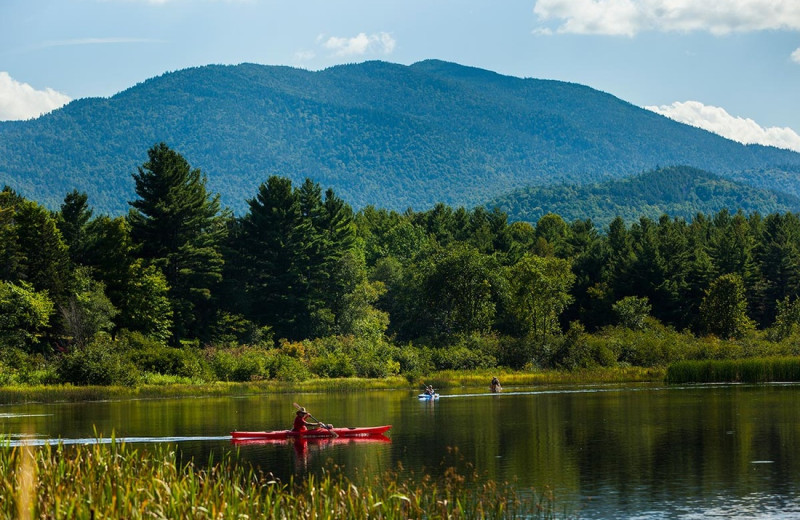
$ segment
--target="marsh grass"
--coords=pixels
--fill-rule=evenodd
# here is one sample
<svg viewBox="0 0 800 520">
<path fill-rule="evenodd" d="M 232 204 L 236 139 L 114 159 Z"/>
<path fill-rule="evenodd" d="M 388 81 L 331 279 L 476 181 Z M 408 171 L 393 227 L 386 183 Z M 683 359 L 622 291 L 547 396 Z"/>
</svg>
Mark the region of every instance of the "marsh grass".
<svg viewBox="0 0 800 520">
<path fill-rule="evenodd" d="M 153 450 L 141 451 L 119 443 L 71 446 L 55 445 L 33 449 L 28 446 L 9 448 L 7 442 L 0 449 L 0 518 L 65 518 L 81 520 L 95 518 L 192 518 L 196 519 L 283 518 L 346 519 L 498 519 L 503 518 L 552 519 L 557 517 L 552 492 L 539 494 L 531 490 L 518 491 L 514 485 L 483 479 L 469 468 L 448 467 L 439 480 L 426 475 L 401 477 L 399 470 L 347 478 L 339 467 L 297 481 L 282 482 L 247 465 L 237 463 L 230 457 L 198 467 L 193 461 L 181 464 L 173 447 L 157 446 Z"/>
<path fill-rule="evenodd" d="M 462 387 L 467 388 L 488 388 L 493 377 L 498 377 L 503 388 L 515 386 L 522 387 L 549 384 L 576 384 L 648 382 L 664 380 L 665 370 L 660 368 L 626 367 L 604 367 L 589 369 L 521 371 L 493 370 L 457 371 L 441 371 L 424 378 L 424 382 L 438 388 Z"/>
<path fill-rule="evenodd" d="M 754 358 L 721 360 L 683 361 L 672 364 L 667 371 L 666 380 L 670 383 L 706 383 L 729 382 L 757 383 L 768 382 L 795 382 L 800 381 L 800 357 L 781 357 L 779 358 Z"/>
<path fill-rule="evenodd" d="M 36 402 L 78 402 L 113 399 L 144 398 L 161 398 L 209 396 L 236 396 L 269 393 L 327 392 L 344 392 L 389 389 L 405 389 L 420 390 L 422 383 L 431 384 L 438 389 L 469 388 L 488 389 L 492 376 L 498 376 L 504 387 L 521 387 L 548 384 L 578 384 L 664 381 L 665 369 L 634 367 L 616 367 L 565 371 L 548 370 L 536 371 L 479 370 L 469 371 L 442 371 L 412 380 L 399 376 L 372 379 L 368 378 L 343 378 L 315 379 L 299 382 L 258 381 L 241 383 L 237 382 L 191 383 L 157 380 L 152 384 L 142 384 L 134 386 L 17 385 L 0 387 L 0 404 L 10 404 Z"/>
</svg>

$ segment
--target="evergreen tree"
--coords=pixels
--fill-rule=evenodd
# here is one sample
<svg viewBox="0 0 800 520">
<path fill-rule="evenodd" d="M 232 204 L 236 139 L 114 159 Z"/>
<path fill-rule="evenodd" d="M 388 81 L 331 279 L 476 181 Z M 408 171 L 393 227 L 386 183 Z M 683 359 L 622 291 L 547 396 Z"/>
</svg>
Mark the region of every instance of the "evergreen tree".
<svg viewBox="0 0 800 520">
<path fill-rule="evenodd" d="M 295 323 L 300 312 L 299 295 L 305 285 L 298 264 L 305 255 L 303 238 L 299 231 L 303 222 L 300 204 L 292 189 L 291 181 L 287 178 L 273 176 L 260 185 L 256 197 L 248 201 L 249 211 L 241 220 L 242 239 L 239 252 L 242 264 L 247 266 L 247 274 L 243 284 L 248 302 L 247 317 L 261 326 L 269 325 L 274 329 L 276 338 L 300 339 Z"/>
<path fill-rule="evenodd" d="M 762 233 L 754 252 L 760 277 L 756 290 L 756 306 L 760 325 L 766 326 L 773 322 L 776 314 L 776 304 L 787 296 L 794 298 L 800 296 L 800 218 L 793 213 L 768 215 L 764 220 Z"/>
<path fill-rule="evenodd" d="M 148 150 L 148 159 L 133 176 L 138 199 L 129 203 L 133 208 L 129 215 L 132 237 L 142 258 L 161 269 L 169 287 L 171 304 L 175 314 L 174 340 L 207 337 L 213 312 L 210 305 L 212 292 L 221 279 L 223 259 L 220 249 L 226 230 L 225 222 L 220 210 L 218 195 L 211 196 L 206 189 L 206 178 L 199 169 L 192 169 L 186 159 L 162 142 Z"/>
<path fill-rule="evenodd" d="M 88 198 L 87 194 L 74 190 L 65 196 L 64 202 L 61 206 L 57 222 L 64 241 L 69 249 L 69 256 L 73 263 L 81 265 L 85 264 L 85 256 L 87 247 L 85 242 L 86 238 L 86 227 L 92 215 L 92 211 L 87 205 Z"/>
<path fill-rule="evenodd" d="M 17 249 L 19 256 L 19 279 L 26 281 L 37 291 L 47 291 L 48 295 L 57 305 L 65 302 L 71 287 L 71 272 L 67 245 L 63 241 L 55 220 L 49 211 L 35 202 L 24 200 L 16 205 L 13 219 L 16 227 Z"/>
</svg>

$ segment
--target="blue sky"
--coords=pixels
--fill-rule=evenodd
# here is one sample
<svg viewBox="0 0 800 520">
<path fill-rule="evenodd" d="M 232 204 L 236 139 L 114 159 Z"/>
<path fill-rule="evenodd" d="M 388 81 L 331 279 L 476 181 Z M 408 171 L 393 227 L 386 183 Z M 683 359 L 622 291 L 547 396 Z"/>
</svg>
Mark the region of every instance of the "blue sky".
<svg viewBox="0 0 800 520">
<path fill-rule="evenodd" d="M 249 62 L 271 65 L 287 65 L 316 70 L 338 64 L 377 59 L 406 64 L 433 58 L 484 68 L 509 75 L 576 82 L 604 91 L 633 103 L 743 142 L 758 142 L 800 150 L 800 0 L 234 0 L 0 0 L 0 120 L 29 119 L 77 98 L 112 95 L 152 76 L 192 66 Z"/>
</svg>

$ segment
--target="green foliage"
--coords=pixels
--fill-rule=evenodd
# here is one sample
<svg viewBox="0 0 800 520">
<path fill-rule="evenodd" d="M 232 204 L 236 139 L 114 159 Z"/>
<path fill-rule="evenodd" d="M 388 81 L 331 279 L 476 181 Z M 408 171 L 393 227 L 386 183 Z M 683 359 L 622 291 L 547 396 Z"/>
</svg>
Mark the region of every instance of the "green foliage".
<svg viewBox="0 0 800 520">
<path fill-rule="evenodd" d="M 270 325 L 278 338 L 296 339 L 330 334 L 341 312 L 344 298 L 365 275 L 353 254 L 355 243 L 355 227 L 351 208 L 328 189 L 323 200 L 320 186 L 308 180 L 295 190 L 289 179 L 273 176 L 260 185 L 256 197 L 248 202 L 250 211 L 239 221 L 241 238 L 233 247 L 234 262 L 241 266 L 235 285 L 243 291 L 246 298 L 245 315 L 259 325 Z"/>
<path fill-rule="evenodd" d="M 650 314 L 652 308 L 647 297 L 643 298 L 633 296 L 629 296 L 622 299 L 615 303 L 612 308 L 619 320 L 619 325 L 635 330 L 643 330 L 645 326 L 645 320 Z"/>
<path fill-rule="evenodd" d="M 271 365 L 275 364 L 274 356 L 264 349 L 259 347 L 243 346 L 229 349 L 213 348 L 208 350 L 205 354 L 217 380 L 226 381 L 247 381 L 267 379 L 271 376 Z"/>
<path fill-rule="evenodd" d="M 24 282 L 17 284 L 0 280 L 0 347 L 11 347 L 23 349 L 28 349 L 37 341 L 37 334 L 47 328 L 55 306 L 45 291 L 36 291 L 28 284 Z"/>
<path fill-rule="evenodd" d="M 575 279 L 569 261 L 553 257 L 541 257 L 529 254 L 524 256 L 514 265 L 508 269 L 509 297 L 508 307 L 517 327 L 523 334 L 543 338 L 560 330 L 558 318 L 566 307 L 573 299 L 569 292 Z"/>
<path fill-rule="evenodd" d="M 87 252 L 86 236 L 87 226 L 93 211 L 87 206 L 88 195 L 74 190 L 66 195 L 60 209 L 57 221 L 58 227 L 61 232 L 63 239 L 69 250 L 70 259 L 77 264 L 85 264 L 85 256 Z"/>
<path fill-rule="evenodd" d="M 161 269 L 167 282 L 172 310 L 176 314 L 174 340 L 207 334 L 210 320 L 207 305 L 215 285 L 221 281 L 223 259 L 220 249 L 226 230 L 220 211 L 219 196 L 213 196 L 206 191 L 206 178 L 199 169 L 192 169 L 183 156 L 161 143 L 147 150 L 149 159 L 133 174 L 138 198 L 130 203 L 133 208 L 128 217 L 131 227 L 131 235 L 142 257 Z"/>
<path fill-rule="evenodd" d="M 789 358 L 759 358 L 728 360 L 684 361 L 668 366 L 666 380 L 671 383 L 720 383 L 739 382 L 746 383 L 783 382 L 795 382 L 800 381 L 800 358 L 796 357 Z"/>
<path fill-rule="evenodd" d="M 660 165 L 683 164 L 731 176 L 754 185 L 797 193 L 798 154 L 785 150 L 736 143 L 703 130 L 680 124 L 591 88 L 571 83 L 509 77 L 431 59 L 408 66 L 371 61 L 314 71 L 249 64 L 200 67 L 177 71 L 144 81 L 110 98 L 81 99 L 35 120 L 0 122 L 3 181 L 54 209 L 67 191 L 76 188 L 89 194 L 99 212 L 122 215 L 134 191 L 128 175 L 143 150 L 158 136 L 168 139 L 209 172 L 209 188 L 221 194 L 224 205 L 244 213 L 246 193 L 268 176 L 290 174 L 297 184 L 313 172 L 315 181 L 330 187 L 356 207 L 374 204 L 398 210 L 432 207 L 438 202 L 474 207 L 517 188 L 554 183 L 589 183 L 610 177 L 622 178 Z M 558 207 L 542 208 L 572 218 Z M 561 188 L 562 197 L 583 200 Z M 502 208 L 517 219 L 514 208 Z M 667 175 L 662 184 L 675 184 Z"/>
<path fill-rule="evenodd" d="M 495 266 L 491 258 L 466 245 L 461 245 L 454 248 L 439 252 L 434 256 L 423 277 L 422 288 L 425 309 L 431 317 L 432 333 L 439 335 L 466 334 L 474 332 L 488 332 L 491 328 L 496 312 L 496 306 L 492 292 L 497 290 L 500 282 L 495 275 Z"/>
<path fill-rule="evenodd" d="M 109 332 L 113 327 L 113 319 L 119 312 L 113 305 L 105 293 L 103 284 L 94 280 L 90 277 L 88 268 L 79 267 L 74 271 L 75 283 L 75 291 L 69 298 L 65 304 L 60 306 L 66 332 L 78 346 L 83 346 L 97 334 L 103 332 Z"/>
<path fill-rule="evenodd" d="M 3 259 L 8 262 L 5 267 L 4 278 L 10 281 L 27 281 L 36 291 L 46 291 L 51 299 L 57 303 L 63 302 L 70 286 L 70 264 L 67 247 L 64 243 L 55 221 L 50 212 L 35 202 L 16 197 L 5 190 L 0 198 L 4 230 L 0 238 L 9 241 L 0 246 L 4 252 Z"/>
<path fill-rule="evenodd" d="M 129 276 L 127 285 L 122 296 L 122 315 L 119 323 L 121 327 L 140 332 L 159 341 L 166 341 L 170 338 L 173 321 L 173 311 L 169 296 L 169 287 L 162 272 L 154 266 L 145 264 L 138 259 L 131 263 L 128 270 Z"/>
<path fill-rule="evenodd" d="M 557 214 L 567 221 L 589 218 L 598 225 L 606 226 L 617 216 L 630 223 L 644 216 L 654 220 L 664 214 L 689 219 L 699 214 L 712 214 L 723 210 L 766 213 L 800 211 L 800 190 L 793 188 L 788 195 L 786 186 L 766 186 L 763 182 L 735 182 L 710 172 L 685 166 L 672 166 L 648 171 L 617 179 L 596 183 L 581 182 L 567 185 L 531 185 L 497 197 L 485 205 L 490 208 L 496 207 L 508 213 L 510 220 L 536 223 L 550 214 Z"/>
<path fill-rule="evenodd" d="M 363 281 L 357 285 L 352 292 L 344 296 L 343 307 L 339 319 L 339 330 L 341 334 L 377 339 L 382 337 L 389 325 L 389 314 L 379 310 L 373 306 L 386 291 L 384 284 L 378 281 L 374 282 Z"/>
<path fill-rule="evenodd" d="M 464 339 L 450 346 L 434 349 L 432 353 L 432 361 L 437 370 L 470 370 L 486 368 L 493 368 L 497 366 L 497 360 L 493 353 L 497 350 L 496 345 L 487 345 L 487 341 L 481 341 L 480 337 L 473 336 Z"/>
<path fill-rule="evenodd" d="M 58 361 L 57 372 L 61 382 L 77 385 L 135 385 L 138 379 L 139 373 L 136 367 L 121 350 L 121 344 L 112 341 L 108 338 L 100 336 L 82 348 L 74 348 L 62 355 Z"/>
<path fill-rule="evenodd" d="M 791 301 L 788 295 L 781 301 L 777 302 L 776 310 L 777 314 L 775 321 L 771 330 L 771 338 L 775 341 L 780 341 L 788 337 L 794 332 L 798 331 L 800 327 L 800 297 Z"/>
<path fill-rule="evenodd" d="M 180 376 L 194 380 L 207 380 L 212 378 L 207 372 L 205 362 L 201 355 L 194 349 L 178 348 L 167 346 L 152 338 L 137 332 L 127 332 L 117 339 L 123 345 L 126 357 L 143 373 Z"/>
<path fill-rule="evenodd" d="M 748 317 L 746 311 L 747 304 L 744 293 L 744 287 L 741 278 L 736 275 L 729 274 L 721 276 L 711 284 L 700 307 L 700 317 L 706 332 L 725 338 L 740 337 L 753 328 L 753 322 Z"/>
</svg>

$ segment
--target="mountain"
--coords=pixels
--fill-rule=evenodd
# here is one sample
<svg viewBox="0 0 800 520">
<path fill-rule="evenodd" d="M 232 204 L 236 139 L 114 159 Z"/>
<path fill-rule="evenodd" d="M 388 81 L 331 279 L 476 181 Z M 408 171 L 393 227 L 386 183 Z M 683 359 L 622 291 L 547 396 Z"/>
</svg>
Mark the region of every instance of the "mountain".
<svg viewBox="0 0 800 520">
<path fill-rule="evenodd" d="M 163 141 L 208 176 L 210 189 L 221 194 L 222 202 L 240 213 L 269 175 L 283 175 L 299 183 L 308 176 L 357 207 L 369 204 L 394 209 L 426 209 L 437 202 L 472 207 L 519 188 L 557 183 L 583 184 L 624 177 L 662 166 L 685 164 L 760 187 L 775 187 L 800 195 L 800 154 L 770 147 L 741 145 L 705 131 L 676 122 L 589 87 L 560 81 L 516 78 L 432 59 L 408 66 L 381 62 L 342 65 L 316 72 L 286 67 L 245 64 L 233 66 L 212 65 L 167 73 L 134 86 L 110 98 L 82 98 L 35 120 L 0 123 L 0 182 L 51 207 L 57 207 L 67 192 L 75 188 L 88 193 L 96 212 L 122 213 L 134 197 L 132 174 L 147 158 L 147 149 Z"/>
<path fill-rule="evenodd" d="M 700 213 L 712 215 L 725 208 L 733 212 L 741 209 L 746 214 L 757 212 L 764 215 L 772 213 L 800 212 L 800 197 L 783 193 L 761 189 L 725 179 L 717 175 L 690 167 L 669 167 L 655 170 L 627 178 L 586 185 L 566 185 L 524 188 L 497 198 L 486 205 L 490 209 L 496 207 L 507 213 L 510 221 L 525 221 L 534 223 L 546 213 L 556 213 L 568 222 L 590 218 L 597 227 L 605 226 L 618 216 L 630 223 L 644 216 L 656 220 L 663 214 L 690 220 Z"/>
</svg>

